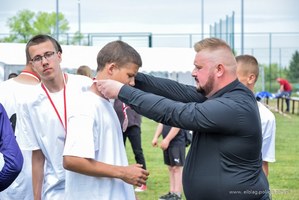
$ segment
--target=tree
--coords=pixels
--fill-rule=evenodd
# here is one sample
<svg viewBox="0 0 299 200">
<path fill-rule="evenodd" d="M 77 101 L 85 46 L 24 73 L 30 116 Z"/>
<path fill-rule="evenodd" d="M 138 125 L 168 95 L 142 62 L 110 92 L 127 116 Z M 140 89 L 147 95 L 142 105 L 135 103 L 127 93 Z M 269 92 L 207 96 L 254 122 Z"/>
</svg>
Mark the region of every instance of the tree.
<svg viewBox="0 0 299 200">
<path fill-rule="evenodd" d="M 292 57 L 292 60 L 291 60 L 287 74 L 287 76 L 291 83 L 292 82 L 297 82 L 298 84 L 299 80 L 299 52 L 296 50 Z"/>
<path fill-rule="evenodd" d="M 43 12 L 39 12 L 36 16 L 36 20 L 33 24 L 34 28 L 37 32 L 34 34 L 38 34 L 40 33 L 54 35 L 56 32 L 56 14 L 55 12 L 49 13 Z M 59 22 L 59 33 L 65 33 L 69 30 L 68 21 L 65 19 L 63 14 L 61 13 L 59 13 L 59 18 L 58 16 Z"/>
<path fill-rule="evenodd" d="M 17 15 L 8 19 L 7 24 L 10 29 L 10 35 L 2 40 L 1 42 L 16 42 L 25 43 L 33 36 L 37 34 L 45 34 L 54 35 L 56 31 L 56 12 L 49 13 L 43 12 L 38 12 L 36 15 L 34 12 L 27 10 L 22 10 L 17 13 Z M 59 13 L 59 33 L 66 33 L 69 29 L 68 22 L 62 13 Z"/>
<path fill-rule="evenodd" d="M 82 45 L 80 44 L 84 44 L 83 38 L 84 40 L 84 36 L 81 32 L 80 34 L 78 30 L 77 33 L 76 31 L 71 42 L 71 44 L 76 45 L 77 44 Z"/>
<path fill-rule="evenodd" d="M 28 41 L 32 35 L 32 34 L 34 31 L 34 29 L 31 24 L 33 23 L 34 14 L 35 13 L 28 10 L 22 10 L 24 11 L 19 11 L 16 16 L 14 16 L 8 19 L 7 24 L 10 29 L 10 33 L 9 37 L 5 38 L 4 37 L 4 42 L 19 42 L 24 43 Z"/>
<path fill-rule="evenodd" d="M 263 65 L 265 78 L 265 82 L 267 83 L 265 86 L 266 91 L 272 92 L 276 92 L 276 90 L 278 86 L 276 80 L 276 78 L 281 77 L 285 77 L 286 71 L 280 69 L 277 63 L 272 63 L 270 67 L 267 65 Z"/>
</svg>

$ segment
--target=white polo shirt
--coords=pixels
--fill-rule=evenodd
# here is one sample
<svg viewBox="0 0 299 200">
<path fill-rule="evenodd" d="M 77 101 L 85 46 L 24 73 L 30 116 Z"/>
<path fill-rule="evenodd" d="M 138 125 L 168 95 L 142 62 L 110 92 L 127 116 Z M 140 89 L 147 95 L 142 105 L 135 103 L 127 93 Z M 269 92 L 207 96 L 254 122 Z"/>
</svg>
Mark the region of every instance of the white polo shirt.
<svg viewBox="0 0 299 200">
<path fill-rule="evenodd" d="M 262 136 L 263 140 L 262 145 L 262 160 L 268 162 L 275 162 L 275 138 L 276 126 L 276 122 L 274 114 L 260 102 L 258 102 L 258 106 L 261 120 L 262 130 Z"/>
<path fill-rule="evenodd" d="M 121 127 L 119 121 L 112 104 L 107 100 L 91 92 L 85 92 L 83 97 L 78 98 L 77 105 L 74 106 L 81 109 L 72 109 L 73 113 L 68 116 L 68 131 L 64 151 L 64 155 L 76 156 L 78 157 L 89 158 L 112 165 L 127 166 L 128 162 L 124 145 Z M 135 200 L 135 196 L 133 186 L 119 179 L 113 178 L 88 176 L 70 171 L 66 170 L 66 191 L 65 200 L 82 199 L 121 200 Z"/>
</svg>

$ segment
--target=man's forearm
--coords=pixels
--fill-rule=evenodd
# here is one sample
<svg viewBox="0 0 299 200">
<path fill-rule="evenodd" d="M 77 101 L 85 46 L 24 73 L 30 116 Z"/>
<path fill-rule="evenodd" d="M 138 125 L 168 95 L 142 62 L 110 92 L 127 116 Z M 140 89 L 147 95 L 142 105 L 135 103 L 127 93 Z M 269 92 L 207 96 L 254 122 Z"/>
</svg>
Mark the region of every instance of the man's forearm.
<svg viewBox="0 0 299 200">
<path fill-rule="evenodd" d="M 150 75 L 147 75 L 142 73 L 138 73 L 135 79 L 135 85 L 134 87 L 146 92 L 152 93 L 158 95 L 177 101 L 184 102 L 202 102 L 206 99 L 201 93 L 197 92 L 196 87 L 189 85 L 182 84 L 176 81 L 170 79 L 164 78 L 155 77 Z"/>
</svg>

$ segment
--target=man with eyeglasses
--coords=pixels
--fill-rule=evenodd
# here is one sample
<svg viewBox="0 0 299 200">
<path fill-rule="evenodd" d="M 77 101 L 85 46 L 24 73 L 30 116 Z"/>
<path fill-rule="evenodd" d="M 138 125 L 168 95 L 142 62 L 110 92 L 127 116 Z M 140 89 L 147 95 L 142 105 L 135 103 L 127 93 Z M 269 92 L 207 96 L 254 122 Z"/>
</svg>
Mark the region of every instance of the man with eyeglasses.
<svg viewBox="0 0 299 200">
<path fill-rule="evenodd" d="M 34 199 L 46 199 L 57 200 L 64 199 L 65 177 L 65 171 L 62 164 L 62 157 L 65 139 L 67 134 L 67 116 L 72 99 L 76 97 L 80 93 L 87 90 L 93 82 L 88 77 L 64 73 L 60 66 L 62 59 L 62 49 L 55 39 L 47 35 L 36 35 L 26 44 L 26 55 L 27 61 L 40 78 L 41 82 L 35 89 L 35 93 L 23 105 L 24 116 L 22 120 L 25 127 L 25 137 L 24 148 L 32 151 L 32 178 L 34 195 Z"/>
</svg>

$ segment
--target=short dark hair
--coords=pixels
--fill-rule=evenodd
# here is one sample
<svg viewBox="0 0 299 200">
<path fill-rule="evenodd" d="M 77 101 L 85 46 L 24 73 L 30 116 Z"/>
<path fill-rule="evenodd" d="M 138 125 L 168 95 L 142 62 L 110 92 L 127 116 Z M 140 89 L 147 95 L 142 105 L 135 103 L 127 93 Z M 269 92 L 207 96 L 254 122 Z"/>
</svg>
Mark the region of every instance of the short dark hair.
<svg viewBox="0 0 299 200">
<path fill-rule="evenodd" d="M 62 53 L 62 49 L 60 44 L 52 37 L 48 35 L 42 34 L 40 34 L 33 37 L 27 42 L 25 51 L 26 53 L 26 64 L 28 64 L 30 62 L 31 58 L 29 52 L 29 48 L 32 46 L 49 41 L 52 43 L 56 51 Z"/>
<path fill-rule="evenodd" d="M 132 47 L 128 44 L 122 41 L 118 40 L 111 42 L 107 44 L 98 52 L 97 59 L 97 72 L 102 70 L 105 66 L 107 63 L 111 63 L 114 62 L 119 65 L 121 66 L 128 63 L 133 63 L 140 67 L 142 66 L 142 62 L 141 57 L 137 51 Z"/>
</svg>

